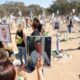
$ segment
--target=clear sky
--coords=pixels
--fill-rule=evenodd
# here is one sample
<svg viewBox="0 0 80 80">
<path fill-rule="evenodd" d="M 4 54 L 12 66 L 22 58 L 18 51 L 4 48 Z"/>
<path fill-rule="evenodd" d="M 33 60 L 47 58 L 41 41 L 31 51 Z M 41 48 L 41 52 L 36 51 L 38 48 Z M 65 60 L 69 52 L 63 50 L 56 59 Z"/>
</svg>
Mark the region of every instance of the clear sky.
<svg viewBox="0 0 80 80">
<path fill-rule="evenodd" d="M 49 7 L 49 5 L 53 3 L 51 2 L 55 0 L 4 0 L 0 0 L 0 4 L 5 3 L 7 1 L 20 1 L 25 3 L 25 5 L 36 4 L 40 5 L 42 7 L 46 7 L 44 8 L 48 7 Z"/>
</svg>

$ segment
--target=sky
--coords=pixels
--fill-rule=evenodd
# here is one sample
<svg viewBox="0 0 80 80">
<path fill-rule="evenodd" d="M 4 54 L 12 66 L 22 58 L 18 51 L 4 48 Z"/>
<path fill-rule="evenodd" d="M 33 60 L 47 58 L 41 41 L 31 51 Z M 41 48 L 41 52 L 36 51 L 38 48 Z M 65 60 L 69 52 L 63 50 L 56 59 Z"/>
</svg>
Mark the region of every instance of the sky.
<svg viewBox="0 0 80 80">
<path fill-rule="evenodd" d="M 0 4 L 5 3 L 7 1 L 18 1 L 16 2 L 20 1 L 25 3 L 25 5 L 36 4 L 40 5 L 42 7 L 46 8 L 50 6 L 51 3 L 52 5 L 52 1 L 55 1 L 53 0 L 0 0 Z"/>
</svg>

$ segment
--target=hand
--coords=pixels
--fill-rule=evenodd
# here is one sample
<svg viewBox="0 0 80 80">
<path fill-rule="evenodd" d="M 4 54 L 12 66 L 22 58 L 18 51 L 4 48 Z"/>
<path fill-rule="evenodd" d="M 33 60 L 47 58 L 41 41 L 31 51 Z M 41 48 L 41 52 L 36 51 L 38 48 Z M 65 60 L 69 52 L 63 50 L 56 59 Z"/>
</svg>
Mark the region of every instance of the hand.
<svg viewBox="0 0 80 80">
<path fill-rule="evenodd" d="M 16 36 L 19 40 L 21 37 L 17 35 L 18 36 Z"/>
<path fill-rule="evenodd" d="M 43 66 L 43 62 L 44 62 L 42 58 L 39 58 L 37 62 L 37 66 L 36 64 L 37 70 L 38 80 L 44 80 L 44 77 L 42 72 Z"/>
<path fill-rule="evenodd" d="M 43 61 L 44 62 L 42 58 L 38 58 L 37 65 L 36 64 L 37 69 L 42 69 L 43 65 Z"/>
</svg>

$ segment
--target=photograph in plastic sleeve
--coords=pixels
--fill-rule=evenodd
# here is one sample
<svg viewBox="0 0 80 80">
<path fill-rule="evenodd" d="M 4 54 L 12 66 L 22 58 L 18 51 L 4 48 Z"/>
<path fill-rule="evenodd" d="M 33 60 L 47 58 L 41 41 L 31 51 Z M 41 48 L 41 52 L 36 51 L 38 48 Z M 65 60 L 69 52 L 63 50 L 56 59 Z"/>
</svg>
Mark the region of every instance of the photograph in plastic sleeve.
<svg viewBox="0 0 80 80">
<path fill-rule="evenodd" d="M 41 37 L 37 36 L 37 37 L 28 36 L 26 41 L 27 55 L 28 53 L 27 59 L 28 57 L 28 65 L 29 67 L 28 68 L 32 67 L 31 68 L 33 67 L 34 69 L 35 67 L 37 63 L 37 62 L 40 58 L 43 59 L 43 65 L 46 66 L 50 66 L 51 62 L 51 37 Z"/>
<path fill-rule="evenodd" d="M 5 24 L 0 24 L 0 41 L 3 41 L 8 43 L 11 42 L 11 38 L 10 29 L 9 25 Z"/>
</svg>

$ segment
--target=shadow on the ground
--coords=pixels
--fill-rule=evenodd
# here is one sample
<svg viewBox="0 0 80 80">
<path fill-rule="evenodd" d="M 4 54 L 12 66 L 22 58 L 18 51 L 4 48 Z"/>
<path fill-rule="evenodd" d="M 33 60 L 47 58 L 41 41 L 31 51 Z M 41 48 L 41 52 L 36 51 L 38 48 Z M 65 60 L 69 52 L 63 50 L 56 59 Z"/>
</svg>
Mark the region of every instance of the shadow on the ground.
<svg viewBox="0 0 80 80">
<path fill-rule="evenodd" d="M 70 40 L 75 39 L 79 39 L 80 37 L 75 37 L 77 38 L 69 38 Z"/>
<path fill-rule="evenodd" d="M 70 40 L 79 39 L 80 37 L 76 37 L 78 38 L 69 38 L 68 40 Z M 63 40 L 60 40 L 60 42 L 65 42 L 66 40 L 65 39 L 61 39 Z"/>
<path fill-rule="evenodd" d="M 61 51 L 71 51 L 80 50 L 80 47 L 73 49 L 67 49 Z"/>
</svg>

